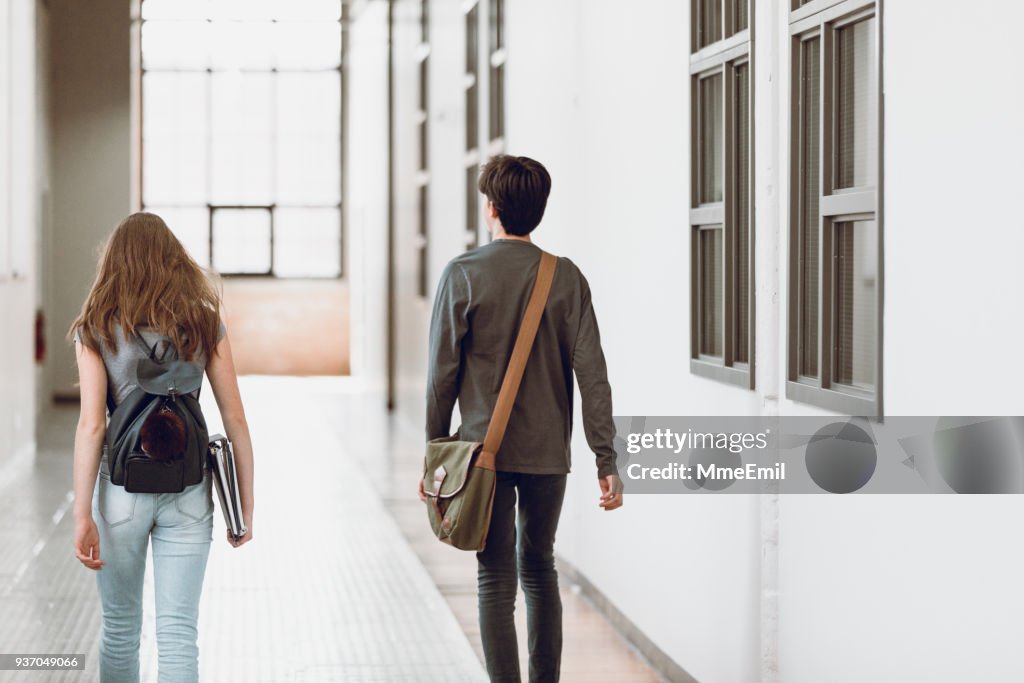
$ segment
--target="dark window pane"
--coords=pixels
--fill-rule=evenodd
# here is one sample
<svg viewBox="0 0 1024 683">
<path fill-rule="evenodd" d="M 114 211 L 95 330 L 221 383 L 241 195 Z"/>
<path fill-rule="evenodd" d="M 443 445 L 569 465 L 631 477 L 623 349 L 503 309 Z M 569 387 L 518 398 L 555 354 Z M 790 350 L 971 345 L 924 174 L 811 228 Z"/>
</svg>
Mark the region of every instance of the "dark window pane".
<svg viewBox="0 0 1024 683">
<path fill-rule="evenodd" d="M 722 0 L 697 0 L 699 15 L 698 20 L 697 48 L 702 48 L 715 42 L 722 38 Z"/>
<path fill-rule="evenodd" d="M 466 13 L 466 73 L 478 74 L 479 52 L 479 18 L 478 5 L 474 5 L 472 9 Z"/>
<path fill-rule="evenodd" d="M 425 121 L 419 124 L 418 129 L 420 160 L 420 170 L 425 171 L 429 169 L 429 144 L 428 139 L 429 127 Z"/>
<path fill-rule="evenodd" d="M 836 332 L 835 383 L 870 389 L 874 387 L 876 343 L 877 226 L 874 221 L 856 221 L 836 224 L 835 243 L 835 328 Z"/>
<path fill-rule="evenodd" d="M 425 244 L 418 248 L 418 295 L 422 298 L 427 298 L 429 286 L 428 283 L 428 250 Z"/>
<path fill-rule="evenodd" d="M 700 182 L 699 203 L 722 202 L 723 180 L 723 112 L 722 79 L 721 73 L 701 79 L 699 86 L 700 139 L 699 144 L 700 160 Z"/>
<path fill-rule="evenodd" d="M 876 183 L 878 158 L 877 153 L 877 85 L 875 63 L 875 19 L 871 18 L 836 31 L 837 72 L 836 95 L 837 140 L 836 145 L 837 161 L 836 188 L 872 186 Z"/>
<path fill-rule="evenodd" d="M 341 274 L 341 222 L 339 209 L 317 208 L 278 208 L 274 214 L 274 275 L 285 277 L 334 278 Z"/>
<path fill-rule="evenodd" d="M 429 43 L 430 37 L 430 0 L 420 0 L 420 7 L 421 12 L 420 19 L 421 43 Z"/>
<path fill-rule="evenodd" d="M 429 57 L 425 57 L 420 61 L 419 70 L 419 79 L 420 83 L 419 94 L 419 101 L 418 105 L 420 111 L 426 113 L 429 107 Z"/>
<path fill-rule="evenodd" d="M 418 192 L 418 234 L 426 241 L 428 233 L 429 190 L 427 185 L 420 185 Z"/>
<path fill-rule="evenodd" d="M 469 150 L 477 149 L 479 145 L 479 107 L 477 86 L 475 84 L 466 89 L 465 97 L 466 99 L 465 105 L 466 113 L 466 149 Z"/>
<path fill-rule="evenodd" d="M 479 21 L 478 9 L 479 5 L 475 5 L 466 15 L 466 62 L 467 84 L 465 96 L 466 132 L 466 150 L 477 149 L 479 143 L 479 103 L 478 86 L 479 62 Z"/>
<path fill-rule="evenodd" d="M 505 137 L 505 105 L 504 90 L 505 86 L 504 71 L 504 65 L 491 68 L 490 95 L 490 139 L 494 140 Z"/>
<path fill-rule="evenodd" d="M 749 363 L 749 295 L 750 279 L 749 256 L 750 231 L 749 198 L 750 153 L 749 64 L 743 64 L 735 68 L 734 86 L 735 128 L 734 134 L 735 154 L 734 172 L 735 202 L 735 322 L 735 331 L 733 353 L 735 362 Z"/>
<path fill-rule="evenodd" d="M 213 211 L 213 268 L 220 273 L 231 274 L 260 274 L 269 273 L 271 269 L 271 215 L 268 209 L 218 209 Z"/>
<path fill-rule="evenodd" d="M 700 297 L 700 354 L 714 356 L 722 356 L 723 318 L 722 314 L 723 292 L 722 246 L 722 229 L 701 229 L 698 234 L 699 249 Z"/>
<path fill-rule="evenodd" d="M 492 52 L 504 47 L 504 0 L 490 0 L 489 14 L 490 36 L 490 48 Z"/>
<path fill-rule="evenodd" d="M 481 207 L 478 185 L 478 168 L 474 164 L 466 169 L 466 205 L 467 247 L 474 248 L 479 245 L 478 235 Z"/>
<path fill-rule="evenodd" d="M 749 9 L 749 4 L 748 0 L 733 0 L 733 32 L 739 32 L 748 28 L 749 24 L 749 19 L 748 15 Z"/>
<path fill-rule="evenodd" d="M 419 169 L 426 171 L 429 167 L 429 100 L 429 57 L 424 57 L 420 63 L 419 70 L 419 120 L 418 127 L 419 149 Z"/>
<path fill-rule="evenodd" d="M 418 191 L 418 224 L 419 246 L 418 281 L 418 289 L 420 297 L 426 297 L 429 286 L 428 257 L 429 233 L 429 186 L 421 185 Z"/>
<path fill-rule="evenodd" d="M 799 286 L 798 322 L 799 328 L 798 371 L 801 376 L 817 377 L 819 346 L 818 328 L 819 286 L 819 199 L 820 77 L 819 71 L 820 43 L 817 38 L 802 43 L 799 117 L 800 135 L 800 167 L 799 264 L 798 268 Z"/>
</svg>

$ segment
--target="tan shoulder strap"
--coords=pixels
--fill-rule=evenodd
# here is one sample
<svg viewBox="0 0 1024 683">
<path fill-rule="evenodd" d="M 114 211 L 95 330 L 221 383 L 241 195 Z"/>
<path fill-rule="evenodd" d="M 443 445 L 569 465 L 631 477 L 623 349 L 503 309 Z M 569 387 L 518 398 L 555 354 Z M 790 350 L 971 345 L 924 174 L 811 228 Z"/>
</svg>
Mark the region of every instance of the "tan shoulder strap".
<svg viewBox="0 0 1024 683">
<path fill-rule="evenodd" d="M 491 418 L 481 453 L 475 465 L 487 469 L 495 469 L 495 456 L 501 445 L 524 372 L 548 298 L 557 265 L 557 258 L 553 255 L 543 251 L 533 287 Z"/>
</svg>

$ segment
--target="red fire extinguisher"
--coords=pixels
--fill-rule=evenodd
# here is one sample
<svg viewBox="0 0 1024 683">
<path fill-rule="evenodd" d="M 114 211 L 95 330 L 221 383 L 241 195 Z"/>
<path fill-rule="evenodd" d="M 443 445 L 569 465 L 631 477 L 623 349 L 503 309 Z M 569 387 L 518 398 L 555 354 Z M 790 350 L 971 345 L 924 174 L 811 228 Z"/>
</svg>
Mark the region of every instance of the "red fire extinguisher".
<svg viewBox="0 0 1024 683">
<path fill-rule="evenodd" d="M 46 351 L 45 324 L 45 317 L 43 312 L 40 308 L 36 313 L 35 324 L 35 359 L 36 363 L 41 364 L 45 361 Z"/>
</svg>

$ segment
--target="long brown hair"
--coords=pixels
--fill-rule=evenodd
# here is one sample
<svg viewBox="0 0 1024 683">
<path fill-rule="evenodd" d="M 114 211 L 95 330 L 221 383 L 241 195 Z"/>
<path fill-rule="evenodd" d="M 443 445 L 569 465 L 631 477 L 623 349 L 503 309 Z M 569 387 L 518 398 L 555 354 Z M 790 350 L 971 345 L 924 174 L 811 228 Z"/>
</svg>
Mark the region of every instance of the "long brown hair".
<svg viewBox="0 0 1024 683">
<path fill-rule="evenodd" d="M 212 279 L 194 260 L 160 217 L 152 213 L 140 212 L 128 216 L 114 230 L 107 242 L 99 262 L 97 276 L 69 335 L 77 333 L 88 347 L 99 353 L 101 344 L 114 351 L 117 344 L 116 329 L 120 326 L 126 339 L 140 327 L 147 326 L 172 339 L 181 359 L 192 360 L 198 351 L 211 358 L 218 340 L 220 323 L 220 297 Z"/>
</svg>

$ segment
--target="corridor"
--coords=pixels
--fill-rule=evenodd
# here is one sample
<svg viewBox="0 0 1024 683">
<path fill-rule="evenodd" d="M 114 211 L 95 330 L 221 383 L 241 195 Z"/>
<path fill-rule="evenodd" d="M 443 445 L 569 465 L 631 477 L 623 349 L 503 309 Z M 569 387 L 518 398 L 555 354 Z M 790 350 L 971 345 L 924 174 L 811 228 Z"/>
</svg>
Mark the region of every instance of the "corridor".
<svg viewBox="0 0 1024 683">
<path fill-rule="evenodd" d="M 138 309 L 131 324 L 158 323 L 167 289 L 144 291 L 174 261 L 204 270 L 228 335 L 255 446 L 255 540 L 236 551 L 226 543 L 220 511 L 199 614 L 202 683 L 487 681 L 478 622 L 475 557 L 436 542 L 416 493 L 430 408 L 425 392 L 441 364 L 429 351 L 458 259 L 494 250 L 525 205 L 534 217 L 519 235 L 580 271 L 566 319 L 591 307 L 608 382 L 580 377 L 578 330 L 555 385 L 569 389 L 568 476 L 554 549 L 564 610 L 562 680 L 568 683 L 1022 683 L 1024 631 L 1024 495 L 953 495 L 963 487 L 874 493 L 882 472 L 926 482 L 931 457 L 936 483 L 985 470 L 971 445 L 949 439 L 944 427 L 963 418 L 1024 416 L 1024 363 L 1012 350 L 1023 337 L 1024 223 L 1012 202 L 1024 185 L 1024 79 L 1016 74 L 1024 1 L 798 0 L 3 0 L 0 4 L 0 613 L 0 655 L 81 653 L 86 672 L 0 673 L 0 682 L 96 682 L 100 619 L 96 580 L 73 554 L 72 447 L 82 383 L 69 333 L 92 290 L 146 294 L 146 307 L 110 306 L 107 320 Z M 583 419 L 606 386 L 611 400 L 598 399 L 625 444 L 649 419 L 767 421 L 891 424 L 909 415 L 928 423 L 911 445 L 870 428 L 851 443 L 822 470 L 850 468 L 861 485 L 743 493 L 733 486 L 646 489 L 628 470 L 678 472 L 703 453 L 618 453 L 625 504 L 612 515 L 598 505 L 600 460 L 607 463 L 615 436 Z M 157 214 L 189 258 L 139 248 L 152 261 L 128 286 L 104 289 L 96 264 L 117 225 L 136 212 Z M 484 322 L 450 346 L 451 359 L 476 356 L 493 380 L 453 376 L 497 393 L 513 340 Z M 550 181 L 499 189 L 483 169 L 522 156 L 543 165 Z M 157 681 L 155 617 L 147 610 L 141 644 L 143 681 Z M 805 475 L 818 431 L 787 452 Z M 523 271 L 504 260 L 476 278 L 498 292 L 493 275 Z M 515 611 L 521 663 L 528 647 L 522 595 Z M 467 293 L 458 315 L 478 321 L 481 297 Z M 563 470 L 561 446 L 533 475 Z M 202 396 L 213 433 L 220 418 L 207 386 Z M 134 258 L 118 257 L 110 273 L 133 273 Z M 547 451 L 548 436 L 515 455 Z M 145 605 L 153 605 L 153 578 L 147 574 Z M 497 344 L 475 353 L 485 335 Z"/>
<path fill-rule="evenodd" d="M 420 452 L 416 430 L 381 411 L 351 379 L 252 378 L 242 379 L 242 391 L 254 439 L 256 466 L 256 507 L 253 542 L 236 551 L 225 543 L 219 510 L 215 515 L 214 540 L 204 590 L 199 630 L 201 679 L 218 683 L 363 682 L 392 681 L 485 682 L 475 624 L 475 558 L 434 541 L 414 491 Z M 0 641 L 7 652 L 85 653 L 86 672 L 0 673 L 0 681 L 95 681 L 100 615 L 93 575 L 73 557 L 70 507 L 71 455 L 77 409 L 59 406 L 48 415 L 35 460 L 12 461 L 0 471 L 0 515 L 8 522 L 0 527 L 0 574 L 4 617 L 0 621 Z M 569 584 L 563 587 L 567 637 L 563 680 L 596 682 L 659 680 L 584 599 Z M 147 570 L 141 656 L 142 681 L 157 680 L 151 566 Z M 217 408 L 207 386 L 202 396 L 211 434 L 219 430 Z"/>
</svg>

